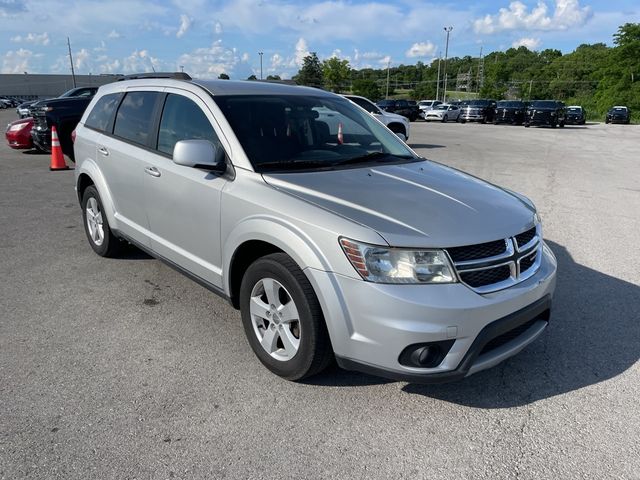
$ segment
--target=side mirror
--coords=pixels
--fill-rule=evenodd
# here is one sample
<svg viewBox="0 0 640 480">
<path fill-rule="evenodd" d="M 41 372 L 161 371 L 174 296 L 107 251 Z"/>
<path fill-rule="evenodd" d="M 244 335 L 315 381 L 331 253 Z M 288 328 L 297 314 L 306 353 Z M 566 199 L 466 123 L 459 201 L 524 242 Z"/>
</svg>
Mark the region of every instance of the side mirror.
<svg viewBox="0 0 640 480">
<path fill-rule="evenodd" d="M 189 167 L 205 168 L 214 171 L 224 171 L 226 168 L 225 156 L 222 148 L 207 140 L 195 139 L 193 140 L 184 140 L 178 141 L 175 145 L 173 153 L 173 162 L 178 165 Z"/>
<path fill-rule="evenodd" d="M 404 142 L 406 142 L 406 137 L 403 133 L 397 132 L 395 132 L 395 135 Z"/>
</svg>

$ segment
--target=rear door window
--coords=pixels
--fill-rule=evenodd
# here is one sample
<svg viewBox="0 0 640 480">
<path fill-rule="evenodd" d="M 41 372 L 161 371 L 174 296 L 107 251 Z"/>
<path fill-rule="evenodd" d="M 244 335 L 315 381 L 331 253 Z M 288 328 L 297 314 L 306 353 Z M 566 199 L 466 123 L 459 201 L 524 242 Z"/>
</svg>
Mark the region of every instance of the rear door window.
<svg viewBox="0 0 640 480">
<path fill-rule="evenodd" d="M 157 146 L 157 150 L 169 155 L 173 155 L 174 147 L 177 142 L 182 140 L 199 139 L 208 140 L 217 146 L 220 142 L 208 118 L 199 106 L 189 98 L 175 94 L 168 94 L 165 103 L 159 127 Z"/>
<path fill-rule="evenodd" d="M 119 102 L 122 95 L 121 93 L 106 94 L 98 100 L 85 121 L 85 126 L 103 132 L 107 131 L 111 121 L 114 112 Z"/>
<path fill-rule="evenodd" d="M 143 146 L 147 146 L 153 121 L 153 115 L 159 92 L 134 91 L 126 94 L 117 112 L 114 129 L 114 135 Z"/>
</svg>

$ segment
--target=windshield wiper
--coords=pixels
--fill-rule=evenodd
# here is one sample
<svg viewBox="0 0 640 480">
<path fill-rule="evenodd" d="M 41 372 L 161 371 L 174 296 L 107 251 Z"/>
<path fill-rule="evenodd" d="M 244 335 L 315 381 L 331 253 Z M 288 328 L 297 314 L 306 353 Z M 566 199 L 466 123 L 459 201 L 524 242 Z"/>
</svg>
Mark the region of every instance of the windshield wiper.
<svg viewBox="0 0 640 480">
<path fill-rule="evenodd" d="M 366 154 L 354 157 L 339 161 L 334 163 L 334 165 L 346 165 L 351 164 L 364 163 L 372 161 L 380 161 L 382 158 L 393 157 L 400 159 L 410 159 L 414 157 L 406 155 L 395 155 L 388 153 L 378 151 L 374 151 Z"/>
<path fill-rule="evenodd" d="M 269 171 L 288 170 L 292 170 L 308 168 L 332 168 L 334 164 L 332 162 L 325 160 L 291 160 L 287 161 L 272 161 L 256 164 L 256 167 L 262 171 L 266 168 Z"/>
</svg>

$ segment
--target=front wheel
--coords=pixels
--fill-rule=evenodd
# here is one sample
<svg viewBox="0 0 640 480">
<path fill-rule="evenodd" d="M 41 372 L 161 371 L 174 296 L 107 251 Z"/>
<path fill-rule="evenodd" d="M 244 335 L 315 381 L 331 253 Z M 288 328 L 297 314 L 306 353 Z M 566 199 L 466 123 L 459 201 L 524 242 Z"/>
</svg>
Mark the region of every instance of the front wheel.
<svg viewBox="0 0 640 480">
<path fill-rule="evenodd" d="M 249 344 L 260 361 L 272 372 L 286 379 L 296 381 L 320 372 L 328 365 L 332 358 L 332 352 L 329 338 L 321 308 L 313 288 L 299 266 L 285 253 L 275 253 L 256 260 L 247 270 L 242 280 L 240 292 L 240 309 L 244 328 Z"/>
<path fill-rule="evenodd" d="M 442 123 L 446 123 L 448 120 L 448 118 L 446 114 L 442 119 L 441 121 Z"/>
</svg>

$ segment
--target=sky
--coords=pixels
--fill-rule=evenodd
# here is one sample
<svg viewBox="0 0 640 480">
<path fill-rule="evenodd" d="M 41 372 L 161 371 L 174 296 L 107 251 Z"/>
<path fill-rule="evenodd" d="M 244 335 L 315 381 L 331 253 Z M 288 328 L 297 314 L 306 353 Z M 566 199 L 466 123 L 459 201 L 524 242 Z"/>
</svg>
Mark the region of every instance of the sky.
<svg viewBox="0 0 640 480">
<path fill-rule="evenodd" d="M 0 0 L 0 73 L 70 73 L 67 40 L 70 36 L 76 74 L 124 73 L 183 70 L 196 78 L 214 78 L 223 72 L 235 79 L 243 79 L 253 74 L 259 77 L 261 52 L 264 78 L 270 74 L 288 78 L 297 73 L 305 55 L 316 51 L 321 60 L 334 56 L 348 60 L 353 68 L 378 68 L 402 64 L 427 63 L 445 53 L 445 27 L 451 27 L 448 56 L 479 55 L 481 46 L 485 53 L 523 45 L 532 50 L 554 48 L 566 53 L 583 43 L 612 43 L 612 34 L 625 22 L 640 22 L 640 0 L 534 0 L 506 1 L 338 0 L 324 1 L 274 0 L 83 0 Z"/>
</svg>

